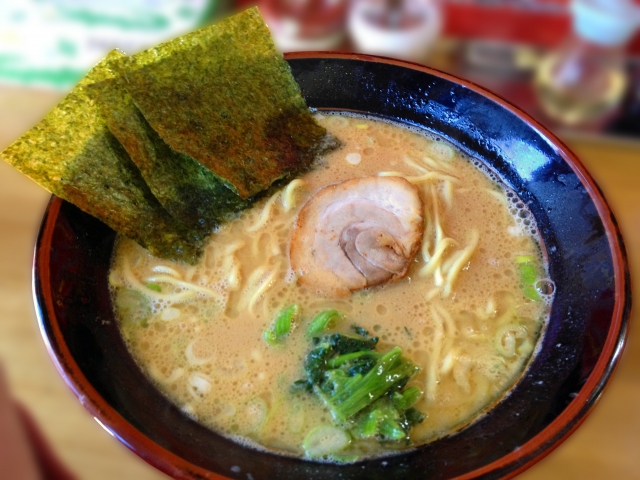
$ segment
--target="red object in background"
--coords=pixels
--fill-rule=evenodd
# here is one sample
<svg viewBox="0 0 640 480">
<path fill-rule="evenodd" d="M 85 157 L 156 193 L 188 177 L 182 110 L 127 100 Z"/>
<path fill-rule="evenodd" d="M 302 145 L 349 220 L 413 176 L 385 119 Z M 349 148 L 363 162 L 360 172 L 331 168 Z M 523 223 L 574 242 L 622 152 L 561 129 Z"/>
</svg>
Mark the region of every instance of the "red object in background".
<svg viewBox="0 0 640 480">
<path fill-rule="evenodd" d="M 571 28 L 571 20 L 568 10 L 569 0 L 537 0 L 538 8 L 531 1 L 526 8 L 508 5 L 508 0 L 504 0 L 502 4 L 494 3 L 485 6 L 477 0 L 460 1 L 442 0 L 445 21 L 444 34 L 452 37 L 507 41 L 530 44 L 546 47 L 557 46 L 568 34 Z M 628 47 L 630 53 L 640 56 L 640 31 L 631 41 Z M 236 8 L 243 9 L 260 2 L 256 0 L 236 0 Z M 640 0 L 633 0 L 636 4 L 640 5 Z"/>
<path fill-rule="evenodd" d="M 444 34 L 455 37 L 491 40 L 500 40 L 549 47 L 557 46 L 569 33 L 571 29 L 571 18 L 568 11 L 570 0 L 537 0 L 540 5 L 540 9 L 530 6 L 526 8 L 504 5 L 481 5 L 478 1 L 471 0 L 467 2 L 459 2 L 443 1 L 445 23 Z M 631 41 L 627 50 L 634 55 L 640 55 L 640 32 Z M 640 5 L 640 0 L 634 2 Z"/>
<path fill-rule="evenodd" d="M 296 19 L 299 27 L 298 36 L 302 38 L 316 38 L 344 29 L 348 1 L 340 0 L 329 2 L 322 0 L 309 0 L 305 2 L 292 2 L 284 0 L 258 0 L 257 4 L 267 22 L 275 22 L 279 19 Z"/>
<path fill-rule="evenodd" d="M 19 403 L 15 403 L 16 410 L 27 435 L 27 437 L 35 454 L 43 480 L 76 480 L 76 478 L 57 457 L 29 412 Z"/>
<path fill-rule="evenodd" d="M 561 13 L 554 13 L 546 11 L 527 10 L 506 6 L 490 6 L 467 3 L 444 3 L 445 19 L 444 34 L 455 37 L 492 40 L 499 40 L 538 45 L 548 47 L 557 45 L 569 32 L 571 25 L 571 20 L 567 12 Z"/>
</svg>

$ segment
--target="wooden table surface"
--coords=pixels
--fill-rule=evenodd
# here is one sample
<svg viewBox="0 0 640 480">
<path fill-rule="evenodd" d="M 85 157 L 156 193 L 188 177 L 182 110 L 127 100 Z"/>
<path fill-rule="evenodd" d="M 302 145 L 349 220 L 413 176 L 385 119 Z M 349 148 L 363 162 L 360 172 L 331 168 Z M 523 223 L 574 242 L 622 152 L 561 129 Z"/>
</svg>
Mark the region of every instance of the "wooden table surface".
<svg viewBox="0 0 640 480">
<path fill-rule="evenodd" d="M 31 261 L 37 231 L 49 194 L 5 163 L 0 161 L 0 361 L 7 371 L 14 394 L 32 413 L 59 456 L 80 479 L 94 480 L 133 479 L 139 480 L 167 478 L 133 454 L 102 429 L 83 408 L 67 387 L 49 359 L 38 329 L 31 297 Z M 640 325 L 634 328 L 640 309 L 636 309 L 631 320 L 631 331 L 621 363 L 600 402 L 582 426 L 565 442 L 546 458 L 519 477 L 524 480 L 581 479 L 640 479 Z M 568 141 L 601 186 L 616 215 L 623 232 L 631 265 L 632 278 L 640 275 L 640 145 L 624 145 L 586 139 Z M 0 151 L 36 122 L 61 98 L 57 93 L 6 87 L 0 87 Z M 633 290 L 637 300 L 640 281 Z"/>
</svg>

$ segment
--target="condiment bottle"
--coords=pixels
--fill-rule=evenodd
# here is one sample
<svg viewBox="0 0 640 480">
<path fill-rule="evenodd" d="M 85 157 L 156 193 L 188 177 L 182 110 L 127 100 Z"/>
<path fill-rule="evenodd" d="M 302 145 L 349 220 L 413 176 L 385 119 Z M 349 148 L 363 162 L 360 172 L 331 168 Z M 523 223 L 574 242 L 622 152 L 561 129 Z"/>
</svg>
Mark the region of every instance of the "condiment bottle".
<svg viewBox="0 0 640 480">
<path fill-rule="evenodd" d="M 627 84 L 624 47 L 635 31 L 640 21 L 638 7 L 626 0 L 572 0 L 571 7 L 573 18 L 573 32 L 559 48 L 549 53 L 540 63 L 535 76 L 535 87 L 542 108 L 549 117 L 566 125 L 571 126 L 595 123 L 613 112 L 623 98 Z"/>
</svg>

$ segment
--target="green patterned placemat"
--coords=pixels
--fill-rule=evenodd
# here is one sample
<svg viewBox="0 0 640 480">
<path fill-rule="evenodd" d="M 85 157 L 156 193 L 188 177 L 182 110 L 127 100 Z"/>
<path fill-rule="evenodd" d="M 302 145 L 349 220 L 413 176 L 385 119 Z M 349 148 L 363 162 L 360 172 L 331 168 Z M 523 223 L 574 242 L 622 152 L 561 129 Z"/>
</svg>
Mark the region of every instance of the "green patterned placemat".
<svg viewBox="0 0 640 480">
<path fill-rule="evenodd" d="M 111 0 L 104 2 L 89 0 L 14 0 L 0 3 L 0 83 L 68 90 L 94 65 L 110 50 L 118 47 L 129 55 L 204 25 L 221 9 L 222 0 L 156 0 L 152 2 L 144 0 Z"/>
</svg>

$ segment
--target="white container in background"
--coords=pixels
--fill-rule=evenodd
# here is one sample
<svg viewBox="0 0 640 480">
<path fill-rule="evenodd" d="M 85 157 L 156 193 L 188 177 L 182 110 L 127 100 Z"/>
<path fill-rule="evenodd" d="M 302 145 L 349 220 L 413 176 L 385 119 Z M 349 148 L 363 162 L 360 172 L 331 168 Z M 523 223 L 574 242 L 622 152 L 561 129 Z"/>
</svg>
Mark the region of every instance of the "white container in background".
<svg viewBox="0 0 640 480">
<path fill-rule="evenodd" d="M 357 52 L 387 56 L 421 63 L 425 61 L 442 30 L 442 12 L 438 1 L 430 0 L 353 0 L 348 18 L 348 30 L 355 48 Z"/>
<path fill-rule="evenodd" d="M 346 38 L 346 19 L 348 0 L 262 0 L 258 5 L 272 34 L 277 49 L 282 52 L 295 51 L 311 51 L 334 50 L 344 46 Z"/>
</svg>

